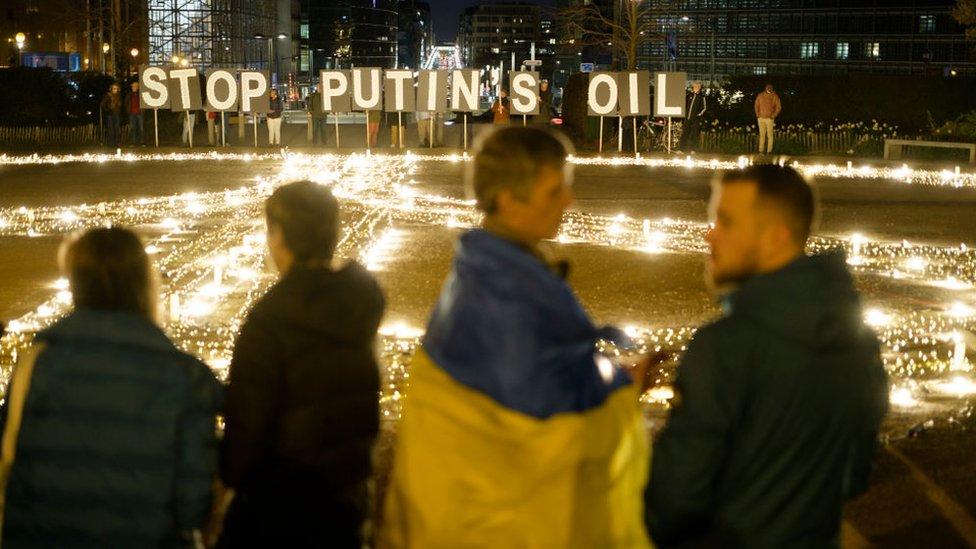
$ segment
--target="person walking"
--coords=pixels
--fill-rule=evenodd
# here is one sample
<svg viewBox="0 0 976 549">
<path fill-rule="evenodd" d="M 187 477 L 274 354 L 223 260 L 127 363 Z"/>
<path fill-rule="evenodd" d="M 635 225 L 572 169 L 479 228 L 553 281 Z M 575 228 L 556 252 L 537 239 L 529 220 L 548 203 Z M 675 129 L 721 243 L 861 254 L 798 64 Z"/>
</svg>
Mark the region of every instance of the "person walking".
<svg viewBox="0 0 976 549">
<path fill-rule="evenodd" d="M 182 126 L 183 128 L 181 138 L 183 144 L 189 147 L 193 147 L 193 136 L 196 117 L 196 111 L 188 110 L 183 113 L 181 117 L 182 119 Z"/>
<path fill-rule="evenodd" d="M 129 128 L 129 138 L 130 142 L 133 147 L 140 147 L 144 146 L 144 117 L 141 106 L 139 92 L 139 81 L 133 81 L 130 85 L 130 91 L 126 96 L 125 104 L 128 116 Z"/>
<path fill-rule="evenodd" d="M 690 91 L 686 100 L 687 110 L 687 115 L 684 122 L 678 147 L 679 151 L 695 151 L 699 142 L 700 130 L 704 115 L 707 110 L 707 99 L 705 94 L 702 90 L 702 86 L 700 81 L 694 81 Z"/>
<path fill-rule="evenodd" d="M 493 125 L 510 125 L 510 102 L 507 91 L 506 89 L 501 89 L 498 97 L 493 104 L 491 108 L 493 115 Z"/>
<path fill-rule="evenodd" d="M 563 137 L 536 126 L 497 129 L 477 144 L 466 177 L 469 193 L 485 215 L 484 226 L 461 235 L 450 274 L 429 321 L 423 343 L 413 358 L 378 542 L 378 548 L 473 547 L 648 547 L 641 500 L 649 461 L 647 437 L 637 402 L 640 389 L 626 372 L 595 352 L 596 341 L 606 339 L 625 345 L 627 337 L 615 329 L 594 327 L 565 280 L 565 264 L 553 262 L 541 243 L 558 235 L 564 212 L 572 200 L 570 155 L 573 146 Z"/>
<path fill-rule="evenodd" d="M 375 338 L 384 309 L 384 298 L 376 280 L 361 266 L 353 262 L 337 268 L 332 265 L 340 229 L 339 205 L 327 187 L 306 181 L 280 186 L 266 202 L 268 249 L 281 278 L 247 315 L 236 342 L 230 369 L 225 412 L 226 428 L 222 449 L 221 477 L 233 492 L 220 547 L 362 547 L 361 527 L 368 512 L 367 483 L 371 475 L 371 449 L 379 427 L 379 368 L 375 354 Z"/>
<path fill-rule="evenodd" d="M 328 140 L 327 121 L 327 114 L 323 109 L 321 93 L 317 90 L 307 96 L 305 105 L 312 128 L 312 144 L 326 145 Z"/>
<path fill-rule="evenodd" d="M 276 89 L 272 89 L 269 94 L 269 111 L 267 115 L 267 120 L 269 136 L 269 146 L 281 145 L 281 130 L 283 107 L 283 102 Z"/>
<path fill-rule="evenodd" d="M 766 84 L 764 91 L 757 95 L 754 106 L 759 130 L 758 153 L 771 153 L 773 149 L 774 139 L 774 122 L 777 116 L 781 113 L 782 109 L 781 101 L 772 84 Z"/>
<path fill-rule="evenodd" d="M 3 409 L 2 468 L 6 480 L 2 538 L 2 547 L 191 547 L 208 518 L 217 463 L 216 417 L 220 410 L 221 388 L 211 371 L 200 361 L 178 350 L 155 322 L 155 306 L 159 298 L 150 261 L 139 238 L 126 228 L 95 228 L 67 240 L 60 253 L 61 269 L 69 283 L 75 307 L 69 314 L 35 336 L 34 345 L 19 357 Z"/>
<path fill-rule="evenodd" d="M 100 104 L 101 110 L 105 120 L 106 135 L 105 136 L 105 144 L 114 149 L 120 145 L 120 138 L 122 106 L 122 98 L 120 92 L 120 86 L 116 83 L 112 83 L 109 90 L 103 97 Z"/>
<path fill-rule="evenodd" d="M 713 189 L 711 212 L 713 224 L 706 237 L 711 250 L 709 270 L 712 285 L 723 292 L 724 317 L 698 329 L 678 367 L 671 415 L 655 445 L 650 485 L 646 496 L 650 531 L 658 547 L 707 542 L 716 547 L 840 547 L 841 510 L 846 500 L 866 490 L 880 423 L 887 410 L 888 388 L 876 335 L 863 322 L 860 300 L 842 250 L 807 256 L 804 251 L 815 218 L 816 202 L 811 186 L 792 167 L 757 165 L 726 173 Z"/>
</svg>

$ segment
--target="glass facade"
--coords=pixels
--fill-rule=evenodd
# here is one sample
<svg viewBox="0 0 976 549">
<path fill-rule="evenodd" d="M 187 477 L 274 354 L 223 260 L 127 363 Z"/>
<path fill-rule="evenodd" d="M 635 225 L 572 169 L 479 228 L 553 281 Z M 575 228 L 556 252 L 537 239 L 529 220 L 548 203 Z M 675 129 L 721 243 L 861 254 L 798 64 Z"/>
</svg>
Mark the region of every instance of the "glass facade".
<svg viewBox="0 0 976 549">
<path fill-rule="evenodd" d="M 314 73 L 322 69 L 360 67 L 371 67 L 394 68 L 397 61 L 397 37 L 398 15 L 397 0 L 302 0 L 302 23 L 308 26 L 308 46 Z"/>
<path fill-rule="evenodd" d="M 664 38 L 650 40 L 641 46 L 640 66 L 653 70 L 668 69 L 687 71 L 695 78 L 706 80 L 732 74 L 760 74 L 760 69 L 771 74 L 837 74 L 857 72 L 916 74 L 976 73 L 975 44 L 966 41 L 964 31 L 951 16 L 954 0 L 646 0 L 650 4 L 646 16 L 653 28 L 663 36 L 677 36 L 677 56 L 669 57 Z"/>
<path fill-rule="evenodd" d="M 270 59 L 266 39 L 255 39 L 255 35 L 271 36 L 274 32 L 276 22 L 277 0 L 148 0 L 148 13 L 149 63 L 154 64 L 170 63 L 174 58 L 187 59 L 188 63 L 199 68 L 214 66 L 244 66 L 254 68 L 267 68 Z"/>
</svg>

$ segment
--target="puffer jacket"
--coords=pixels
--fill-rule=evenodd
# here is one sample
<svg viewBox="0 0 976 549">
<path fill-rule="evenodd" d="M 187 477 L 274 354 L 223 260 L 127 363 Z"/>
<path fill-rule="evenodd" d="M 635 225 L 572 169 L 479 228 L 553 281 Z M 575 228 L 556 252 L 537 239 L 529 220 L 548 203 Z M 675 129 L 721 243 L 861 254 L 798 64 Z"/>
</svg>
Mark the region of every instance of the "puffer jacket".
<svg viewBox="0 0 976 549">
<path fill-rule="evenodd" d="M 193 530 L 203 528 L 210 510 L 212 485 L 217 467 L 216 415 L 220 408 L 221 386 L 203 363 L 179 351 L 158 327 L 138 315 L 117 312 L 77 310 L 36 337 L 44 346 L 36 359 L 24 407 L 13 467 L 7 490 L 3 539 L 3 548 L 36 547 L 185 547 Z"/>
</svg>

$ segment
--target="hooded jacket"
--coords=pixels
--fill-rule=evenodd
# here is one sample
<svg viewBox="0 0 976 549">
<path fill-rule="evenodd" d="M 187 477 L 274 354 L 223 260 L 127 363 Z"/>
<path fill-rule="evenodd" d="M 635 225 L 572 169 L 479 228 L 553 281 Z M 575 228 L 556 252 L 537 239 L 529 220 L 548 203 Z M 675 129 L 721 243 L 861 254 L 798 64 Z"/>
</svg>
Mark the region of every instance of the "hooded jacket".
<svg viewBox="0 0 976 549">
<path fill-rule="evenodd" d="M 360 265 L 351 264 L 337 271 L 296 265 L 255 305 L 241 328 L 231 365 L 226 407 L 226 429 L 221 458 L 221 471 L 224 482 L 239 493 L 228 515 L 228 531 L 266 533 L 277 543 L 284 543 L 286 533 L 298 536 L 315 528 L 332 528 L 332 540 L 346 539 L 358 532 L 364 512 L 360 496 L 371 473 L 370 451 L 378 429 L 379 371 L 374 349 L 375 337 L 383 313 L 384 300 L 376 280 Z M 288 527 L 281 520 L 293 521 Z"/>
<path fill-rule="evenodd" d="M 887 382 L 875 334 L 863 324 L 860 302 L 842 252 L 831 252 L 823 255 L 799 258 L 781 270 L 749 279 L 729 299 L 727 316 L 697 331 L 678 369 L 673 414 L 655 446 L 651 478 L 647 496 L 650 530 L 655 541 L 663 546 L 703 536 L 724 547 L 837 547 L 843 502 L 866 489 L 880 423 L 887 409 Z"/>
<path fill-rule="evenodd" d="M 158 327 L 135 314 L 80 309 L 72 313 L 36 336 L 44 347 L 37 356 L 24 407 L 13 466 L 7 489 L 3 539 L 3 547 L 185 547 L 192 530 L 203 528 L 210 509 L 212 484 L 217 465 L 216 417 L 219 410 L 220 386 L 208 367 L 177 349 Z"/>
</svg>

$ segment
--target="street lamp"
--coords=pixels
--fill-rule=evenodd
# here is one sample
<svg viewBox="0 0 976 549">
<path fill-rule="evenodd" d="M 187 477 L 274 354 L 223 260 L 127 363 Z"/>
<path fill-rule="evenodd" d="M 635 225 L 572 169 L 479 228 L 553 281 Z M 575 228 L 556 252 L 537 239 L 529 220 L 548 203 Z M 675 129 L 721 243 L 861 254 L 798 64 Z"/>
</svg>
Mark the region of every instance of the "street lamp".
<svg viewBox="0 0 976 549">
<path fill-rule="evenodd" d="M 102 67 L 103 73 L 107 74 L 107 68 L 106 57 L 110 50 L 110 45 L 107 43 L 103 43 L 102 48 Z"/>
<path fill-rule="evenodd" d="M 130 50 L 130 54 L 133 59 L 135 59 L 137 58 L 139 54 L 139 50 L 137 48 L 133 48 Z"/>
<path fill-rule="evenodd" d="M 26 35 L 22 32 L 18 32 L 15 36 L 16 47 L 18 48 L 18 64 L 21 64 L 22 62 L 20 54 L 22 53 L 25 43 L 26 39 Z"/>
<path fill-rule="evenodd" d="M 268 61 L 267 68 L 272 74 L 273 81 L 277 82 L 278 71 L 278 61 L 275 56 L 274 41 L 275 38 L 282 39 L 288 38 L 288 35 L 284 33 L 280 33 L 275 36 L 269 36 L 262 33 L 257 33 L 252 36 L 256 39 L 268 41 Z"/>
<path fill-rule="evenodd" d="M 180 58 L 178 54 L 174 54 L 171 58 L 171 63 L 174 65 L 178 65 L 180 62 Z"/>
</svg>

